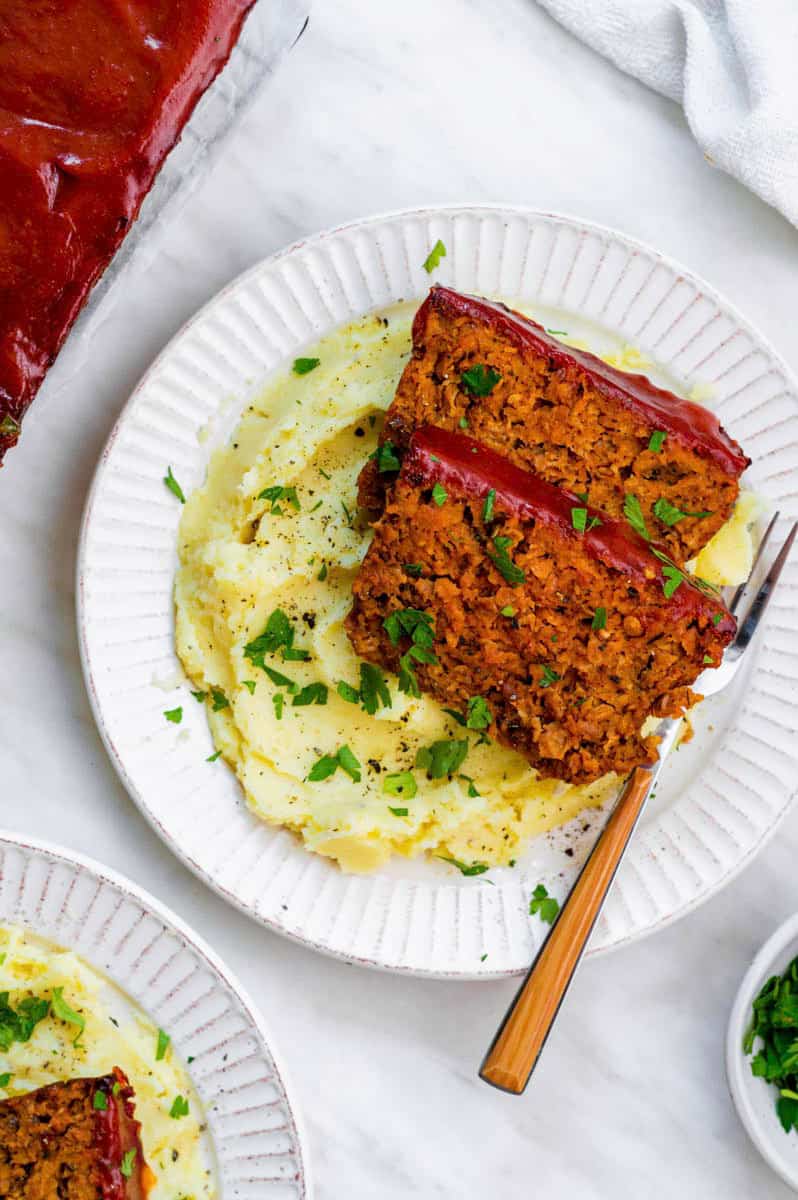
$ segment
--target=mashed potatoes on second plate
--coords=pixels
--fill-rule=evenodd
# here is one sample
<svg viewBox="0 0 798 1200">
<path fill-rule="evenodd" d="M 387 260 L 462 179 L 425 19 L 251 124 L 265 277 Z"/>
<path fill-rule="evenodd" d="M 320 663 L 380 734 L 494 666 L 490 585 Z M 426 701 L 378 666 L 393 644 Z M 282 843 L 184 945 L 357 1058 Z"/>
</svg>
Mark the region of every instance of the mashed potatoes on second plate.
<svg viewBox="0 0 798 1200">
<path fill-rule="evenodd" d="M 135 1091 L 136 1118 L 140 1121 L 144 1157 L 157 1179 L 148 1200 L 208 1200 L 217 1195 L 215 1173 L 206 1155 L 201 1127 L 203 1113 L 187 1072 L 171 1046 L 167 1046 L 160 1061 L 156 1058 L 159 1030 L 110 981 L 75 954 L 54 945 L 17 926 L 0 926 L 0 993 L 7 993 L 12 1008 L 31 995 L 51 1002 L 56 989 L 61 988 L 63 999 L 85 1023 L 83 1030 L 51 1013 L 36 1025 L 28 1042 L 14 1042 L 0 1051 L 0 1100 L 71 1078 L 101 1076 L 119 1066 L 128 1077 Z M 176 1119 L 169 1114 L 178 1095 L 188 1102 L 189 1112 Z"/>
<path fill-rule="evenodd" d="M 353 578 L 369 544 L 369 530 L 357 520 L 356 480 L 367 455 L 375 448 L 381 414 L 389 404 L 410 349 L 410 325 L 416 305 L 407 303 L 333 333 L 310 352 L 320 363 L 305 374 L 284 375 L 247 409 L 231 442 L 212 456 L 206 483 L 188 499 L 181 522 L 175 595 L 177 648 L 185 669 L 206 700 L 215 744 L 239 776 L 250 806 L 262 819 L 294 829 L 312 850 L 334 858 L 349 871 L 373 870 L 395 853 L 411 856 L 427 850 L 465 864 L 505 865 L 519 855 L 531 837 L 604 800 L 618 783 L 613 775 L 584 788 L 539 778 L 522 756 L 470 733 L 468 755 L 454 776 L 433 781 L 413 766 L 417 750 L 440 739 L 462 739 L 467 733 L 430 698 L 413 699 L 399 692 L 394 677 L 388 678 L 391 703 L 370 714 L 338 693 L 339 684 L 358 687 L 360 666 L 343 629 Z M 293 639 L 287 662 L 280 654 L 258 655 L 255 643 L 276 611 L 288 619 Z M 399 792 L 386 777 L 411 771 L 413 783 Z M 352 754 L 333 761 L 344 746 Z"/>
</svg>

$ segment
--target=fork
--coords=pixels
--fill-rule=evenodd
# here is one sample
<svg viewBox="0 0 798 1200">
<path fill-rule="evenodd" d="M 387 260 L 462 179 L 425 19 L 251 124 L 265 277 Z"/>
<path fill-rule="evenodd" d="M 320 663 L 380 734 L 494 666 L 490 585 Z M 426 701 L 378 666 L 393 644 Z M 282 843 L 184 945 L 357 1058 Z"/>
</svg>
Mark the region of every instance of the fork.
<svg viewBox="0 0 798 1200">
<path fill-rule="evenodd" d="M 682 719 L 665 718 L 659 724 L 655 732 L 659 740 L 659 755 L 655 763 L 635 768 L 623 788 L 609 818 L 497 1032 L 478 1073 L 484 1081 L 501 1090 L 514 1094 L 522 1094 L 540 1055 L 594 928 L 645 804 L 660 775 L 667 756 L 677 741 Z M 791 529 L 738 626 L 735 637 L 725 651 L 719 667 L 704 671 L 696 682 L 696 690 L 705 697 L 726 689 L 737 673 L 770 600 L 798 530 L 798 522 Z M 765 531 L 746 581 L 737 588 L 728 606 L 734 616 L 742 604 L 779 516 L 776 512 Z"/>
</svg>

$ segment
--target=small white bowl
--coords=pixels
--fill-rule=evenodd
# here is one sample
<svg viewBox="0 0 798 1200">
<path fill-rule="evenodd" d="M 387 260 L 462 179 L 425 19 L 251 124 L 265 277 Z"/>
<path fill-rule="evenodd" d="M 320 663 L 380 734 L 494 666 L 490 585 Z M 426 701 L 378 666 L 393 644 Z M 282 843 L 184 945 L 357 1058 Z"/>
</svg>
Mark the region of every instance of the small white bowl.
<svg viewBox="0 0 798 1200">
<path fill-rule="evenodd" d="M 761 1078 L 751 1075 L 750 1056 L 743 1052 L 743 1039 L 751 1019 L 753 1001 L 768 978 L 775 974 L 781 975 L 798 953 L 798 913 L 779 927 L 760 950 L 744 977 L 730 1014 L 726 1048 L 726 1066 L 728 1083 L 738 1114 L 752 1141 L 766 1161 L 788 1186 L 798 1191 L 798 1132 L 784 1133 L 775 1109 L 776 1089 Z"/>
</svg>

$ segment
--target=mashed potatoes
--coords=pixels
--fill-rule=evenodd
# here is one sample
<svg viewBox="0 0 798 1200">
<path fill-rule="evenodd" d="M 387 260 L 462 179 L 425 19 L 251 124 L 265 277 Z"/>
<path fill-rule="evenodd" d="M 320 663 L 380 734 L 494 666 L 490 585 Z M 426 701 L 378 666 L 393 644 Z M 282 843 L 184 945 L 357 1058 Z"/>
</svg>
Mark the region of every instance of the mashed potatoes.
<svg viewBox="0 0 798 1200">
<path fill-rule="evenodd" d="M 421 769 L 414 772 L 416 793 L 410 798 L 386 791 L 386 776 L 412 770 L 417 750 L 439 739 L 463 737 L 464 732 L 432 699 L 410 699 L 389 679 L 391 704 L 370 715 L 338 694 L 339 683 L 357 686 L 360 668 L 343 629 L 355 573 L 367 547 L 370 533 L 357 520 L 356 480 L 366 456 L 375 448 L 380 415 L 390 402 L 409 351 L 413 305 L 401 305 L 332 334 L 310 352 L 320 363 L 305 375 L 284 375 L 247 409 L 231 443 L 213 455 L 205 485 L 187 500 L 180 527 L 180 562 L 175 586 L 177 651 L 196 688 L 206 694 L 214 742 L 240 778 L 250 806 L 262 819 L 294 829 L 313 851 L 335 858 L 347 871 L 373 870 L 395 853 L 410 856 L 427 851 L 465 863 L 505 865 L 519 855 L 531 837 L 603 801 L 618 783 L 612 775 L 587 788 L 539 779 L 521 755 L 472 736 L 467 758 L 454 778 L 431 781 Z M 278 610 L 289 619 L 302 658 L 267 654 L 262 667 L 247 646 L 261 635 L 271 614 Z M 307 778 L 320 758 L 331 759 L 347 746 L 360 766 L 314 781 Z"/>
<path fill-rule="evenodd" d="M 19 927 L 0 926 L 0 992 L 8 992 L 12 1008 L 29 995 L 51 1001 L 55 988 L 63 988 L 63 1000 L 85 1020 L 85 1028 L 75 1043 L 79 1029 L 51 1014 L 36 1026 L 29 1041 L 12 1043 L 7 1051 L 0 1051 L 0 1100 L 52 1083 L 78 1077 L 93 1077 L 107 1074 L 117 1065 L 126 1073 L 135 1091 L 136 1117 L 141 1123 L 142 1144 L 146 1160 L 158 1179 L 148 1200 L 207 1200 L 217 1194 L 212 1166 L 207 1160 L 200 1127 L 202 1116 L 199 1102 L 186 1071 L 170 1045 L 160 1062 L 156 1060 L 158 1029 L 108 980 L 73 953 L 56 947 Z M 189 1101 L 189 1114 L 177 1120 L 170 1116 L 170 1108 L 178 1095 Z"/>
</svg>

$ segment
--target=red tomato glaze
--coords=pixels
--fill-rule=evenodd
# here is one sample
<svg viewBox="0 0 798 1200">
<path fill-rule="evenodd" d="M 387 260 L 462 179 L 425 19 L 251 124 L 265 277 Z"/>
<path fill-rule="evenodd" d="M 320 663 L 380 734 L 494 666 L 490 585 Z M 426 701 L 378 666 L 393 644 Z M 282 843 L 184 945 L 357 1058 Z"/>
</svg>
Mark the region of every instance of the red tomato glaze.
<svg viewBox="0 0 798 1200">
<path fill-rule="evenodd" d="M 736 442 L 729 436 L 709 409 L 657 387 L 644 376 L 618 370 L 588 352 L 565 346 L 535 322 L 500 303 L 462 294 L 436 285 L 416 314 L 413 330 L 414 344 L 423 338 L 428 308 L 433 307 L 489 325 L 502 337 L 516 346 L 521 354 L 528 353 L 548 359 L 557 370 L 582 372 L 599 393 L 606 395 L 633 412 L 637 411 L 650 427 L 664 430 L 697 454 L 711 458 L 729 475 L 737 478 L 750 462 Z"/>
<path fill-rule="evenodd" d="M 662 563 L 651 553 L 650 545 L 625 522 L 611 519 L 604 513 L 585 505 L 580 498 L 522 469 L 470 437 L 428 426 L 414 431 L 401 476 L 416 485 L 428 485 L 438 481 L 453 498 L 474 497 L 481 500 L 494 488 L 497 510 L 503 508 L 524 520 L 535 520 L 554 527 L 565 538 L 579 538 L 588 553 L 612 569 L 633 579 L 663 581 Z M 737 625 L 720 600 L 714 599 L 686 581 L 663 603 L 668 605 L 675 617 L 720 614 L 719 634 L 732 634 Z M 572 509 L 587 507 L 587 524 L 594 515 L 602 523 L 582 534 L 573 527 Z"/>
<path fill-rule="evenodd" d="M 227 60 L 253 0 L 0 0 L 0 457 L 17 440 L 20 421 L 93 285 L 117 249 L 195 104 Z"/>
</svg>

